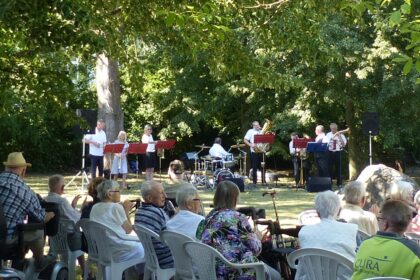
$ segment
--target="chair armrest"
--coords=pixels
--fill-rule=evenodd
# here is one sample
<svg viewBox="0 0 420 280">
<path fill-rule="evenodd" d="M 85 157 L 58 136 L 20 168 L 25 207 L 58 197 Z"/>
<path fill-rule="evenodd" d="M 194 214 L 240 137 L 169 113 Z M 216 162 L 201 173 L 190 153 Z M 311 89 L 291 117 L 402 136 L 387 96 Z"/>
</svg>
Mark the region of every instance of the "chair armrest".
<svg viewBox="0 0 420 280">
<path fill-rule="evenodd" d="M 240 269 L 251 268 L 255 270 L 256 272 L 256 278 L 257 280 L 261 279 L 265 279 L 265 272 L 264 263 L 262 262 L 258 262 L 241 264 L 233 263 L 229 262 L 229 265 L 235 268 Z"/>
</svg>

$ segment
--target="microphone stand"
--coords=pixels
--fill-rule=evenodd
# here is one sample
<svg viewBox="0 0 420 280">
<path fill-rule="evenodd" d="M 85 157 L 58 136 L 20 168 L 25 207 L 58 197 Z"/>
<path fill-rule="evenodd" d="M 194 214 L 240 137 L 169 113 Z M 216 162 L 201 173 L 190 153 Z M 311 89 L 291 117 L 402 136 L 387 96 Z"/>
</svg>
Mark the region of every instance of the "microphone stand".
<svg viewBox="0 0 420 280">
<path fill-rule="evenodd" d="M 74 175 L 70 181 L 64 186 L 67 187 L 71 184 L 79 177 L 80 177 L 81 181 L 81 190 L 83 194 L 85 191 L 85 185 L 86 187 L 89 183 L 89 179 L 86 172 L 85 163 L 85 144 L 86 146 L 85 140 L 85 136 L 87 135 L 83 135 L 82 146 L 82 164 L 81 168 L 76 175 Z"/>
</svg>

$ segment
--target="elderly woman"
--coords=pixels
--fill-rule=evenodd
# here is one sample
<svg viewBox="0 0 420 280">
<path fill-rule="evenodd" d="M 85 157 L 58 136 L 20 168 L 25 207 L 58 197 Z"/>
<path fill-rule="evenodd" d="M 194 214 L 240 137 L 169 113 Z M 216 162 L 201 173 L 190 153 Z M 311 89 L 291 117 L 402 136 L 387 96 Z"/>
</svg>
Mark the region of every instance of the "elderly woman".
<svg viewBox="0 0 420 280">
<path fill-rule="evenodd" d="M 401 180 L 391 185 L 389 199 L 395 200 L 399 200 L 403 202 L 409 207 L 413 214 L 413 217 L 416 213 L 416 210 L 413 204 L 413 201 L 414 187 L 410 182 Z"/>
<path fill-rule="evenodd" d="M 167 196 L 175 206 L 177 206 L 176 199 L 176 195 L 179 188 L 185 183 L 187 183 L 183 180 L 184 170 L 184 164 L 179 160 L 175 160 L 170 163 L 168 170 L 168 175 L 171 182 L 170 184 L 165 184 L 164 186 L 165 192 Z"/>
<path fill-rule="evenodd" d="M 420 209 L 420 191 L 417 191 L 417 192 L 414 197 L 414 203 L 417 211 L 417 215 L 412 219 L 406 231 L 407 232 L 412 232 L 416 233 L 420 235 L 420 217 L 418 213 L 419 213 Z"/>
<path fill-rule="evenodd" d="M 344 189 L 344 196 L 345 204 L 340 212 L 340 219 L 342 219 L 349 223 L 357 224 L 359 229 L 371 235 L 375 235 L 378 230 L 378 222 L 376 217 L 374 213 L 367 211 L 363 210 L 366 200 L 366 191 L 365 187 L 363 183 L 358 181 L 352 181 L 347 184 Z"/>
<path fill-rule="evenodd" d="M 196 238 L 196 233 L 198 226 L 204 217 L 198 214 L 202 211 L 201 201 L 199 197 L 197 189 L 193 185 L 189 183 L 183 183 L 178 190 L 176 196 L 176 201 L 179 207 L 179 211 L 173 218 L 168 221 L 166 225 L 167 229 L 173 231 L 181 233 L 186 235 L 194 239 Z"/>
<path fill-rule="evenodd" d="M 127 135 L 125 131 L 120 131 L 118 135 L 117 140 L 113 143 L 116 144 L 124 144 L 122 151 L 114 156 L 111 169 L 111 176 L 112 174 L 114 180 L 118 180 L 118 175 L 121 174 L 122 176 L 122 183 L 123 183 L 122 187 L 130 189 L 129 188 L 126 183 L 127 173 L 128 173 L 127 154 L 128 149 L 129 145 L 127 141 Z"/>
<path fill-rule="evenodd" d="M 93 206 L 90 215 L 91 220 L 102 224 L 113 230 L 116 235 L 109 236 L 110 241 L 111 241 L 109 245 L 113 253 L 114 258 L 123 261 L 138 257 L 144 258 L 144 249 L 137 236 L 135 235 L 129 235 L 133 230 L 132 224 L 130 220 L 129 214 L 132 204 L 129 200 L 124 201 L 121 205 L 120 200 L 120 196 L 121 196 L 118 182 L 110 180 L 104 180 L 97 188 L 98 197 L 100 201 Z"/>
<path fill-rule="evenodd" d="M 220 182 L 217 186 L 213 201 L 214 208 L 200 225 L 197 231 L 197 236 L 202 242 L 215 248 L 229 261 L 235 263 L 249 263 L 258 261 L 257 257 L 261 250 L 261 243 L 256 234 L 253 232 L 246 216 L 235 210 L 239 197 L 240 191 L 236 184 L 228 180 Z M 235 279 L 238 272 L 222 264 L 218 264 L 216 271 L 218 279 Z M 266 265 L 269 275 L 273 279 L 280 279 L 280 275 L 278 272 Z M 252 271 L 246 271 L 248 278 L 243 279 L 256 279 Z"/>
<path fill-rule="evenodd" d="M 338 253 L 352 260 L 355 258 L 357 244 L 356 241 L 358 226 L 354 224 L 336 221 L 340 210 L 340 200 L 337 194 L 331 191 L 325 191 L 317 194 L 315 198 L 315 208 L 321 220 L 318 224 L 303 226 L 299 233 L 299 240 L 300 248 L 317 248 L 324 249 Z M 305 273 L 298 270 L 295 279 L 306 279 L 303 274 Z M 345 276 L 350 276 L 352 272 L 348 271 L 344 271 Z"/>
</svg>

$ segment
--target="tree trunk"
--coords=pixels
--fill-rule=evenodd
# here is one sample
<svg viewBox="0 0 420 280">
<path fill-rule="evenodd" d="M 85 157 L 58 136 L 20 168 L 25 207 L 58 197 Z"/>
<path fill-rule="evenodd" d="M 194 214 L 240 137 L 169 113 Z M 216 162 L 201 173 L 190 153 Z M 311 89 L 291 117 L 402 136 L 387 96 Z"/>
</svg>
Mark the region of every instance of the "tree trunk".
<svg viewBox="0 0 420 280">
<path fill-rule="evenodd" d="M 352 100 L 348 100 L 346 103 L 345 112 L 345 118 L 349 129 L 350 129 L 348 142 L 349 164 L 349 180 L 355 180 L 360 172 L 360 155 L 362 152 L 360 148 L 360 143 L 356 140 L 358 140 L 357 134 L 358 136 L 355 120 L 355 108 L 354 104 Z"/>
<path fill-rule="evenodd" d="M 123 121 L 124 117 L 121 109 L 120 94 L 120 83 L 118 71 L 118 66 L 117 62 L 109 58 L 104 53 L 97 56 L 96 67 L 96 83 L 98 102 L 98 118 L 105 120 L 106 129 L 105 127 L 108 142 L 111 143 L 115 141 L 118 135 L 119 131 L 123 130 Z M 111 163 L 111 155 L 109 154 L 104 157 L 104 168 L 110 169 Z"/>
</svg>

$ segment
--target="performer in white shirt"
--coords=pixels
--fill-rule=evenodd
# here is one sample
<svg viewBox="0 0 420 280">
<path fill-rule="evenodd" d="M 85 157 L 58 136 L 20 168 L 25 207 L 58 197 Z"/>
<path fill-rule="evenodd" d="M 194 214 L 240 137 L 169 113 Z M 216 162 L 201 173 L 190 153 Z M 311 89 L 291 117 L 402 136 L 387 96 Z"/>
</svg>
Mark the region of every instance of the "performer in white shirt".
<svg viewBox="0 0 420 280">
<path fill-rule="evenodd" d="M 330 179 L 337 178 L 337 186 L 342 186 L 341 160 L 343 150 L 347 143 L 346 137 L 341 133 L 337 133 L 338 128 L 336 123 L 330 123 L 330 132 L 326 133 L 326 138 L 328 143 L 329 155 L 329 172 L 332 178 Z M 335 166 L 335 171 L 334 169 Z"/>
<path fill-rule="evenodd" d="M 222 140 L 220 137 L 216 137 L 213 145 L 210 149 L 209 151 L 209 155 L 213 157 L 222 159 L 229 153 L 220 145 L 222 144 Z"/>
<path fill-rule="evenodd" d="M 145 167 L 146 175 L 146 180 L 149 181 L 153 181 L 153 177 L 154 169 L 155 168 L 157 163 L 156 152 L 155 143 L 156 145 L 157 141 L 154 141 L 152 134 L 152 126 L 148 124 L 144 126 L 144 133 L 142 137 L 142 143 L 148 144 L 145 155 L 143 155 L 143 166 Z"/>
<path fill-rule="evenodd" d="M 299 137 L 298 133 L 294 132 L 292 132 L 290 138 L 291 136 L 291 140 L 289 143 L 289 152 L 292 157 L 292 161 L 294 169 L 295 187 L 297 188 L 299 187 L 299 183 L 301 180 L 301 168 L 303 168 L 303 182 L 306 183 L 309 176 L 309 163 L 306 157 L 306 149 L 294 148 L 293 144 L 293 140 L 295 139 L 299 139 Z M 302 163 L 301 161 L 302 158 Z"/>
<path fill-rule="evenodd" d="M 315 161 L 317 168 L 318 172 L 318 176 L 323 177 L 329 177 L 328 153 L 326 152 L 315 152 L 314 155 Z M 324 126 L 320 125 L 317 125 L 315 129 L 316 139 L 315 137 L 315 142 L 322 143 L 328 143 L 328 140 L 325 135 L 324 130 Z"/>
<path fill-rule="evenodd" d="M 258 121 L 254 121 L 252 124 L 252 129 L 249 129 L 244 137 L 244 143 L 250 147 L 250 151 L 251 151 L 250 155 L 251 163 L 252 170 L 253 184 L 257 184 L 257 170 L 261 167 L 261 163 L 263 158 L 263 154 L 261 153 L 256 153 L 254 149 L 255 145 L 254 140 L 254 135 L 257 135 L 262 133 L 261 127 Z M 264 185 L 266 184 L 265 179 L 265 174 L 262 174 L 261 179 L 262 177 L 262 184 Z"/>
<path fill-rule="evenodd" d="M 123 183 L 122 188 L 128 188 L 126 183 L 126 179 L 128 171 L 127 157 L 127 153 L 129 145 L 127 141 L 127 135 L 125 131 L 120 131 L 117 140 L 113 143 L 116 144 L 124 144 L 123 150 L 119 154 L 115 154 L 113 160 L 111 170 L 111 176 L 112 174 L 114 180 L 117 181 L 118 179 L 118 175 L 122 173 L 122 179 Z"/>
<path fill-rule="evenodd" d="M 96 177 L 96 172 L 98 168 L 98 174 L 101 178 L 103 175 L 103 165 L 104 147 L 107 142 L 106 134 L 104 130 L 105 126 L 105 123 L 103 119 L 98 119 L 96 128 L 95 129 L 95 134 L 88 134 L 84 136 L 85 143 L 89 144 L 89 152 L 91 163 L 91 177 L 92 179 Z"/>
</svg>

